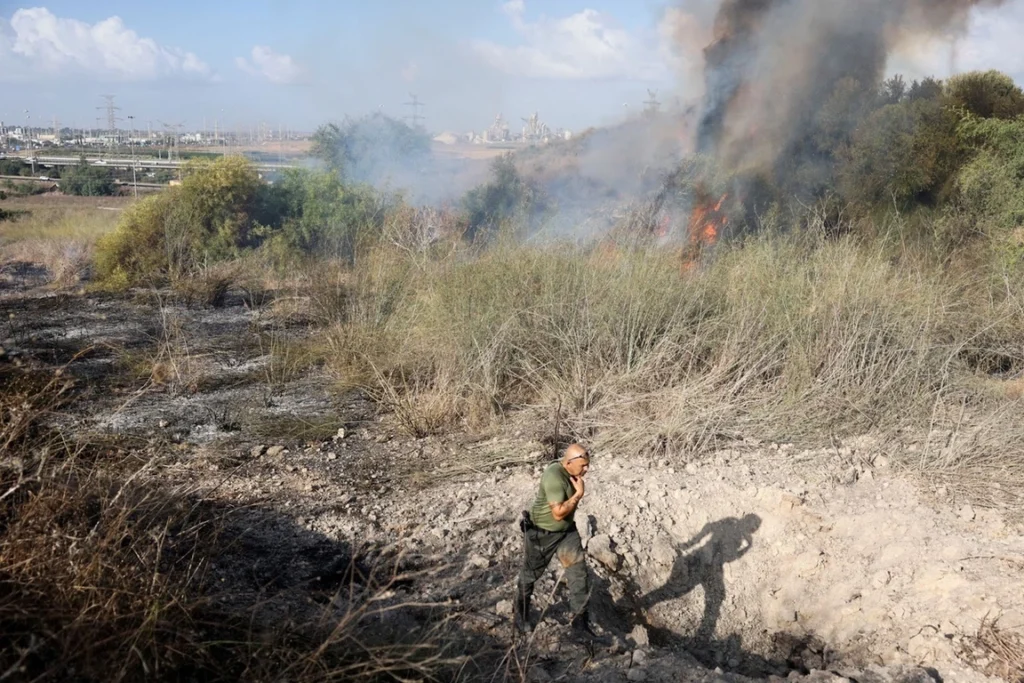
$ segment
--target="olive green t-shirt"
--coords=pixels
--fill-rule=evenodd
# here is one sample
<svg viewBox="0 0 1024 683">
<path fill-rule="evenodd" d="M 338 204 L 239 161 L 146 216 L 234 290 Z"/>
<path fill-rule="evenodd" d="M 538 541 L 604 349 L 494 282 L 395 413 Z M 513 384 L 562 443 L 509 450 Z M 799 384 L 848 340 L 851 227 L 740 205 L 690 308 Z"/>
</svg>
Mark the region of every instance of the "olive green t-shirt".
<svg viewBox="0 0 1024 683">
<path fill-rule="evenodd" d="M 542 474 L 536 498 L 530 512 L 533 523 L 538 527 L 544 530 L 557 532 L 566 530 L 574 525 L 574 512 L 562 521 L 555 520 L 550 507 L 550 503 L 561 503 L 571 498 L 575 491 L 569 474 L 560 462 L 556 461 L 549 465 Z"/>
</svg>

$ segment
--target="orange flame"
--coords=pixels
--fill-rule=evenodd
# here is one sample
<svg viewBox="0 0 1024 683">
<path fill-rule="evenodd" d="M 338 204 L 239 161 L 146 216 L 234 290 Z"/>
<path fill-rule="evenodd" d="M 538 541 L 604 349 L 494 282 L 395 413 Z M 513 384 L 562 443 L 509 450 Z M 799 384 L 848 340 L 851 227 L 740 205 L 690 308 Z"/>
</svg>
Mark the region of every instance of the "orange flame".
<svg viewBox="0 0 1024 683">
<path fill-rule="evenodd" d="M 662 216 L 658 223 L 658 225 L 653 234 L 658 238 L 664 238 L 669 234 L 671 227 L 671 219 L 667 214 Z"/>
<path fill-rule="evenodd" d="M 681 267 L 683 274 L 691 273 L 704 250 L 717 242 L 719 234 L 728 224 L 728 216 L 721 211 L 728 198 L 728 194 L 722 195 L 713 205 L 709 196 L 702 191 L 698 191 L 698 198 L 690 217 L 689 228 L 689 245 L 684 249 Z"/>
</svg>

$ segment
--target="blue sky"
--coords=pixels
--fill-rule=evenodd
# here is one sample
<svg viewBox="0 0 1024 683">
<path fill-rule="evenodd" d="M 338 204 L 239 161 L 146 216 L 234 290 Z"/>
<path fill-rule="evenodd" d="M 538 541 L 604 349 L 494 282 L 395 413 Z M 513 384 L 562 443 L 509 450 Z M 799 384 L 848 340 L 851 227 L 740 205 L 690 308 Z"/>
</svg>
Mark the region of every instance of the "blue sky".
<svg viewBox="0 0 1024 683">
<path fill-rule="evenodd" d="M 617 0 L 451 0 L 440 2 L 401 0 L 315 2 L 311 0 L 180 0 L 173 2 L 50 0 L 38 6 L 0 0 L 0 120 L 21 123 L 28 108 L 33 123 L 58 117 L 63 125 L 95 126 L 102 93 L 116 94 L 121 116 L 134 115 L 137 122 L 182 121 L 191 129 L 219 124 L 243 128 L 259 123 L 308 130 L 325 121 L 377 110 L 400 117 L 409 111 L 402 105 L 413 91 L 426 103 L 427 126 L 435 132 L 481 130 L 500 112 L 515 122 L 536 110 L 549 125 L 574 129 L 609 123 L 641 108 L 649 87 L 657 90 L 661 99 L 687 98 L 699 89 L 700 48 L 706 43 L 715 0 Z M 979 20 L 968 38 L 957 45 L 956 58 L 970 69 L 979 64 L 1024 73 L 1016 46 L 1024 20 L 1019 1 Z M 950 52 L 928 48 L 908 56 L 901 70 L 942 74 L 950 68 Z"/>
</svg>

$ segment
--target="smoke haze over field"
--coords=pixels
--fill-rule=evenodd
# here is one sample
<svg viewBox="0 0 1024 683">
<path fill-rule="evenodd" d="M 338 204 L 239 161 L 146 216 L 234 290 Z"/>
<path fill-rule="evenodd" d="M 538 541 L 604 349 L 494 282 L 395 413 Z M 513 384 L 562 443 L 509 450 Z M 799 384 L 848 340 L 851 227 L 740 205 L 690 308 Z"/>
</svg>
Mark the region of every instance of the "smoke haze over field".
<svg viewBox="0 0 1024 683">
<path fill-rule="evenodd" d="M 704 101 L 696 139 L 699 151 L 717 154 L 725 165 L 735 170 L 767 170 L 780 155 L 785 154 L 807 126 L 807 117 L 820 109 L 841 79 L 854 79 L 864 87 L 880 83 L 891 57 L 904 48 L 915 48 L 936 38 L 954 39 L 965 34 L 971 11 L 977 7 L 1002 5 L 1002 0 L 757 0 L 722 0 L 717 8 L 711 42 L 705 50 Z"/>
</svg>

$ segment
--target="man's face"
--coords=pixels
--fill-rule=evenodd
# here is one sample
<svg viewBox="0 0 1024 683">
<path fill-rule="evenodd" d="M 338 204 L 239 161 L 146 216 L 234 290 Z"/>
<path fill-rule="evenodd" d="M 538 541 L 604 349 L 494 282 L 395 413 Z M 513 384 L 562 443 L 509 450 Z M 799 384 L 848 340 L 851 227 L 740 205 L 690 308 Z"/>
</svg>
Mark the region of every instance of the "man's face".
<svg viewBox="0 0 1024 683">
<path fill-rule="evenodd" d="M 578 456 L 570 460 L 565 466 L 566 471 L 572 476 L 584 476 L 589 469 L 590 461 L 589 456 L 586 455 L 582 456 Z"/>
</svg>

